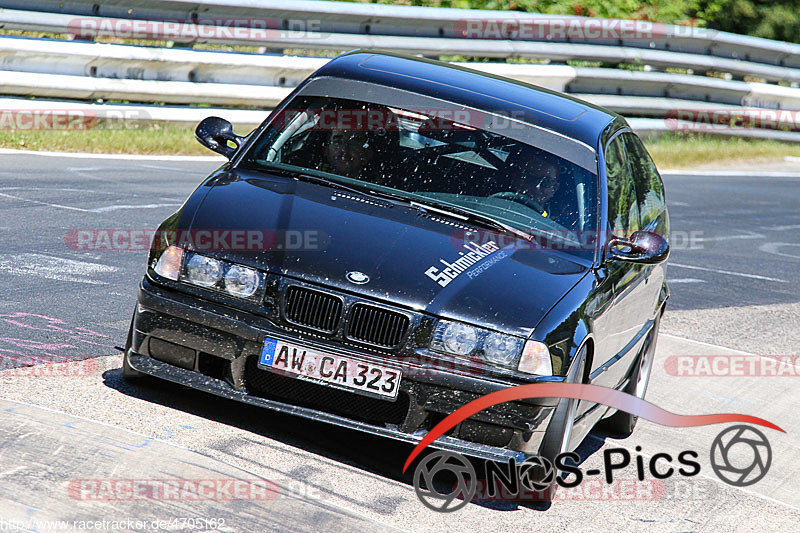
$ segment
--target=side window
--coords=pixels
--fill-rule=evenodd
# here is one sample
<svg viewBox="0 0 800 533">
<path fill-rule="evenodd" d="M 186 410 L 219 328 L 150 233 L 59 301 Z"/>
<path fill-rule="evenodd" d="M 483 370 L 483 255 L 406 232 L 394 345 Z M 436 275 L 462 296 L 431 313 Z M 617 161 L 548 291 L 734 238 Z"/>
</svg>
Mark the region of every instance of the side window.
<svg viewBox="0 0 800 533">
<path fill-rule="evenodd" d="M 628 161 L 622 135 L 615 138 L 608 146 L 605 154 L 608 191 L 608 217 L 610 230 L 616 237 L 628 237 L 640 228 L 640 218 L 632 172 Z"/>
<path fill-rule="evenodd" d="M 639 206 L 641 227 L 655 231 L 661 235 L 667 237 L 669 232 L 669 221 L 667 215 L 663 184 L 656 167 L 639 138 L 631 133 L 626 133 L 621 136 L 624 137 L 634 178 L 638 205 Z"/>
</svg>

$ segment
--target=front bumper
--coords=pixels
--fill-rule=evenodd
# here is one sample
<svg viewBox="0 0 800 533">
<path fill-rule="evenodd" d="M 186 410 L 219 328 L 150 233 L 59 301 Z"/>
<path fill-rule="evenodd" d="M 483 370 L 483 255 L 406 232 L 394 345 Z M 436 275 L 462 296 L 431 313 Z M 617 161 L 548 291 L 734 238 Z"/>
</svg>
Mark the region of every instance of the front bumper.
<svg viewBox="0 0 800 533">
<path fill-rule="evenodd" d="M 312 335 L 284 329 L 265 318 L 153 284 L 145 277 L 139 289 L 138 303 L 132 326 L 130 347 L 124 352 L 129 365 L 139 372 L 227 398 L 306 418 L 415 444 L 440 420 L 459 407 L 485 394 L 519 384 L 481 375 L 467 375 L 446 369 L 430 367 L 359 352 L 348 347 L 328 344 Z M 328 387 L 277 375 L 258 368 L 255 364 L 266 336 L 316 348 L 320 350 L 399 369 L 403 373 L 399 396 L 394 402 L 370 398 Z M 435 441 L 433 447 L 490 460 L 522 459 L 526 455 L 536 454 L 556 403 L 556 399 L 532 399 L 495 406 L 475 415 Z M 560 377 L 544 377 L 540 381 L 562 381 Z"/>
</svg>

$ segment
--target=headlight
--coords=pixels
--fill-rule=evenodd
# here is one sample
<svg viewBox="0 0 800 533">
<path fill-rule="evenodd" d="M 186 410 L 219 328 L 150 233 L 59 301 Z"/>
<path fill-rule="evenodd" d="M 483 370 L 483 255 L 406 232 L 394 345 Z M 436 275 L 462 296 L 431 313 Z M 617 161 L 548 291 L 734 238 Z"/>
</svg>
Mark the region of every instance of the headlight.
<svg viewBox="0 0 800 533">
<path fill-rule="evenodd" d="M 545 344 L 535 341 L 527 341 L 523 338 L 482 329 L 458 322 L 440 320 L 434 330 L 429 349 L 458 356 L 466 356 L 474 353 L 481 355 L 484 361 L 491 365 L 512 369 L 516 367 L 518 371 L 538 375 L 552 375 L 552 366 L 549 349 Z"/>
<path fill-rule="evenodd" d="M 256 294 L 262 286 L 263 274 L 255 269 L 227 262 L 192 252 L 187 252 L 176 246 L 169 246 L 159 258 L 155 260 L 153 268 L 157 274 L 166 278 L 220 291 L 224 291 L 233 296 L 243 298 L 249 298 Z M 183 263 L 183 271 L 180 269 Z"/>
<path fill-rule="evenodd" d="M 492 364 L 503 366 L 507 366 L 513 363 L 520 353 L 522 349 L 523 339 L 498 333 L 490 333 L 485 339 L 483 343 L 483 352 L 485 360 Z"/>
<path fill-rule="evenodd" d="M 477 346 L 478 342 L 478 332 L 476 328 L 462 323 L 445 321 L 440 321 L 435 329 L 431 346 L 432 349 L 445 352 L 456 355 L 467 355 L 473 352 Z"/>
<path fill-rule="evenodd" d="M 159 258 L 153 270 L 162 277 L 177 281 L 179 277 L 181 265 L 184 253 L 183 249 L 175 246 L 168 246 Z"/>
<path fill-rule="evenodd" d="M 260 275 L 256 270 L 246 267 L 238 265 L 231 265 L 228 269 L 224 276 L 224 285 L 227 292 L 238 297 L 248 297 L 253 295 L 259 287 L 260 283 Z"/>
<path fill-rule="evenodd" d="M 521 359 L 518 366 L 518 370 L 529 374 L 542 375 L 553 375 L 551 356 L 548 347 L 543 343 L 536 341 L 530 340 L 525 343 Z"/>
<path fill-rule="evenodd" d="M 222 265 L 220 261 L 212 258 L 196 254 L 192 254 L 186 262 L 185 270 L 186 274 L 186 280 L 190 283 L 204 287 L 212 287 L 218 283 L 222 276 Z"/>
</svg>

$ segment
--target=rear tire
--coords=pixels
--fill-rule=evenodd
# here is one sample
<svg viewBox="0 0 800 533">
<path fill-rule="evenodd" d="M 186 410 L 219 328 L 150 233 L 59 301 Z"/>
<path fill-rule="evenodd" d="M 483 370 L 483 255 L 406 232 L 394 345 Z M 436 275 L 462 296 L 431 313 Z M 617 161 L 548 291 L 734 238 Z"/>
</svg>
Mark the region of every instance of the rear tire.
<svg viewBox="0 0 800 533">
<path fill-rule="evenodd" d="M 660 313 L 654 321 L 653 327 L 647 336 L 631 373 L 630 380 L 624 391 L 640 399 L 644 399 L 652 370 L 660 322 Z M 627 437 L 631 435 L 636 425 L 638 417 L 624 411 L 618 411 L 604 422 L 604 428 L 616 436 Z"/>
</svg>

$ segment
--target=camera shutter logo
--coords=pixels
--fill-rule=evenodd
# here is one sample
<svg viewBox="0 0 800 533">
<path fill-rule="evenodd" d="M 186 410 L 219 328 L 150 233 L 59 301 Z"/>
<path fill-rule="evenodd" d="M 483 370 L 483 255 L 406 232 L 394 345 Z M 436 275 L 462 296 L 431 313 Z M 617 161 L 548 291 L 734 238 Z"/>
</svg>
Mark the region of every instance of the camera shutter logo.
<svg viewBox="0 0 800 533">
<path fill-rule="evenodd" d="M 534 492 L 542 492 L 548 490 L 556 481 L 556 470 L 552 462 L 548 459 L 544 457 L 536 455 L 528 458 L 518 465 L 520 486 Z"/>
<path fill-rule="evenodd" d="M 475 495 L 477 490 L 477 478 L 474 468 L 468 459 L 458 453 L 443 451 L 437 451 L 424 458 L 415 469 L 413 482 L 416 493 L 421 502 L 430 509 L 440 512 L 453 512 L 467 505 Z M 440 473 L 446 473 L 446 477 L 455 477 L 455 482 L 451 491 L 446 493 L 437 491 L 433 479 Z"/>
<path fill-rule="evenodd" d="M 712 468 L 721 480 L 733 486 L 742 487 L 751 485 L 761 480 L 766 474 L 771 466 L 772 456 L 771 447 L 765 435 L 760 431 L 748 425 L 736 425 L 721 432 L 714 440 L 711 449 L 710 456 Z"/>
</svg>

